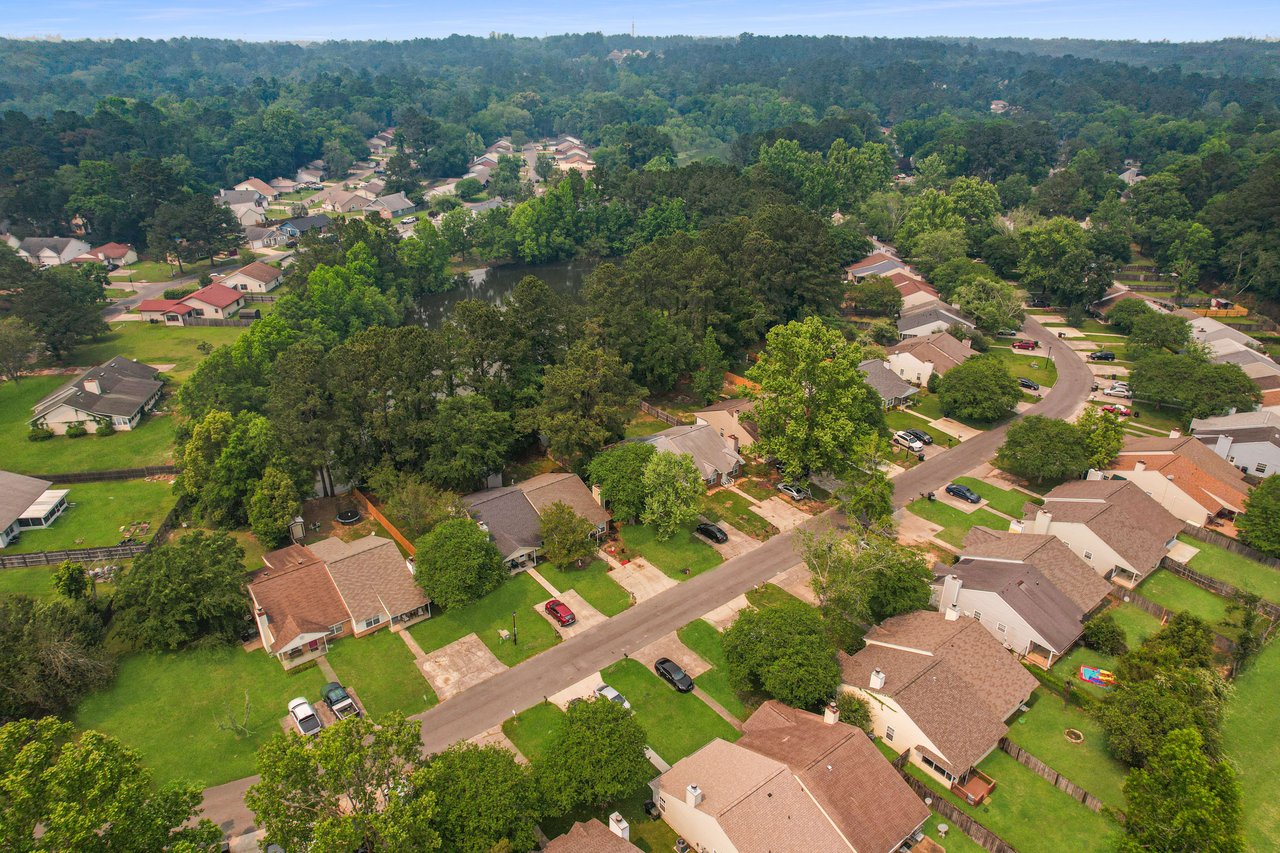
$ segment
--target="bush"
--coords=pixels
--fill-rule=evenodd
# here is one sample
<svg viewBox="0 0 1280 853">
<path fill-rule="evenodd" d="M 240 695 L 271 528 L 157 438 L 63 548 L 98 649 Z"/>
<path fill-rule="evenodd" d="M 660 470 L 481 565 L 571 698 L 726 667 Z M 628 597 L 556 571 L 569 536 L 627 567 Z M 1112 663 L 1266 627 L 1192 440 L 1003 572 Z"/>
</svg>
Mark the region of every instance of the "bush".
<svg viewBox="0 0 1280 853">
<path fill-rule="evenodd" d="M 840 716 L 840 721 L 860 728 L 867 732 L 871 732 L 872 722 L 870 708 L 868 702 L 855 694 L 847 691 L 841 691 L 835 700 Z"/>
<path fill-rule="evenodd" d="M 938 371 L 932 371 L 930 374 L 926 384 L 926 388 L 929 393 L 937 394 L 940 383 L 941 375 Z"/>
<path fill-rule="evenodd" d="M 69 438 L 75 438 L 87 435 L 87 428 L 81 423 L 77 422 L 69 425 L 64 434 Z"/>
<path fill-rule="evenodd" d="M 1110 614 L 1101 614 L 1090 619 L 1085 623 L 1081 641 L 1085 647 L 1098 652 L 1114 656 L 1124 655 L 1128 650 L 1126 644 L 1124 630 L 1116 623 Z"/>
<path fill-rule="evenodd" d="M 45 441 L 54 438 L 54 432 L 48 428 L 40 427 L 32 427 L 28 433 L 28 440 L 34 442 Z"/>
<path fill-rule="evenodd" d="M 163 299 L 180 299 L 195 292 L 199 288 L 192 286 L 170 288 L 163 290 Z"/>
<path fill-rule="evenodd" d="M 97 422 L 95 429 L 95 434 L 99 436 L 108 436 L 114 434 L 116 430 L 113 424 L 110 420 L 102 420 Z"/>
</svg>

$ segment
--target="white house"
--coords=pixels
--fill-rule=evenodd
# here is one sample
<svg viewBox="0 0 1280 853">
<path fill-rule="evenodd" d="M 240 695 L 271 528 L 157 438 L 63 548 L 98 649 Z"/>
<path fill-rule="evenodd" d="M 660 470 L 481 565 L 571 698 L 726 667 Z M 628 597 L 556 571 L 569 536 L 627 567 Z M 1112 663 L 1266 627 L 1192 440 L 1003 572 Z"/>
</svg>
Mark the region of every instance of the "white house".
<svg viewBox="0 0 1280 853">
<path fill-rule="evenodd" d="M 939 299 L 933 299 L 902 313 L 896 323 L 901 338 L 907 338 L 928 335 L 944 331 L 956 325 L 969 330 L 976 329 L 975 325 L 955 308 Z"/>
<path fill-rule="evenodd" d="M 137 310 L 144 321 L 176 325 L 185 325 L 189 319 L 228 319 L 243 307 L 244 299 L 240 292 L 215 281 L 185 297 L 177 299 L 156 299 L 144 300 L 138 304 Z"/>
<path fill-rule="evenodd" d="M 97 263 L 109 265 L 123 266 L 134 263 L 139 259 L 135 250 L 131 245 L 113 242 L 94 247 L 84 254 L 74 259 L 71 263 Z"/>
<path fill-rule="evenodd" d="M 1191 420 L 1191 428 L 1195 438 L 1228 462 L 1247 474 L 1259 477 L 1270 476 L 1280 470 L 1280 413 L 1264 410 Z"/>
<path fill-rule="evenodd" d="M 284 275 L 282 270 L 265 263 L 255 261 L 220 279 L 218 283 L 228 288 L 244 293 L 268 293 L 281 283 Z"/>
<path fill-rule="evenodd" d="M 904 381 L 920 387 L 926 386 L 934 373 L 941 375 L 976 354 L 967 341 L 960 341 L 944 331 L 914 337 L 909 337 L 886 349 L 886 364 L 889 370 Z"/>
<path fill-rule="evenodd" d="M 52 524 L 67 508 L 67 490 L 52 490 L 50 482 L 5 471 L 0 471 L 0 548 L 6 547 L 16 540 L 24 529 L 43 528 Z"/>
<path fill-rule="evenodd" d="M 5 240 L 17 253 L 21 258 L 34 266 L 56 266 L 69 263 L 90 251 L 90 245 L 82 240 L 68 237 L 31 237 L 19 239 L 10 235 L 5 235 Z"/>
<path fill-rule="evenodd" d="M 100 421 L 109 421 L 118 431 L 130 431 L 138 425 L 143 415 L 153 410 L 159 401 L 163 385 L 156 368 L 118 356 L 101 365 L 93 368 L 49 394 L 34 406 L 30 426 L 46 428 L 59 435 L 64 434 L 69 426 L 78 423 L 91 430 Z"/>
<path fill-rule="evenodd" d="M 218 203 L 230 209 L 241 226 L 257 225 L 266 220 L 266 197 L 261 193 L 255 190 L 225 190 L 220 190 L 216 199 Z"/>
</svg>

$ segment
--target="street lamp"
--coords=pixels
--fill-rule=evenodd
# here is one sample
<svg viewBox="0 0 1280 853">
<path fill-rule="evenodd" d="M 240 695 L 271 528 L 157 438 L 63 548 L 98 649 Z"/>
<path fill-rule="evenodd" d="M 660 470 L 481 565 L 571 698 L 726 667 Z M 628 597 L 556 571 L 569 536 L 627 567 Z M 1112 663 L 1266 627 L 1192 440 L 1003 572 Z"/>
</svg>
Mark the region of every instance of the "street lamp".
<svg viewBox="0 0 1280 853">
<path fill-rule="evenodd" d="M 518 633 L 516 623 L 516 611 L 512 611 L 512 639 L 513 645 L 518 644 Z"/>
</svg>

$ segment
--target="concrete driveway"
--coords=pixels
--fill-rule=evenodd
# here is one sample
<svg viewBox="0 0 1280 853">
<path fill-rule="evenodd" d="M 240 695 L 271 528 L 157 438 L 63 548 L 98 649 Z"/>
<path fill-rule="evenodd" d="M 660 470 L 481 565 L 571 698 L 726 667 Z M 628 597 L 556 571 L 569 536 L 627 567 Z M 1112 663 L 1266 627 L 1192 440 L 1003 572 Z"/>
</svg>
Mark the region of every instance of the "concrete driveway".
<svg viewBox="0 0 1280 853">
<path fill-rule="evenodd" d="M 777 527 L 779 531 L 786 532 L 792 530 L 812 517 L 782 496 L 776 496 L 757 504 L 753 509 L 757 514 Z"/>
<path fill-rule="evenodd" d="M 736 621 L 738 614 L 744 609 L 751 606 L 744 593 L 728 602 L 715 608 L 702 616 L 702 619 L 710 624 L 718 630 L 723 631 Z"/>
<path fill-rule="evenodd" d="M 796 565 L 773 578 L 770 582 L 811 605 L 816 605 L 818 601 L 817 596 L 812 587 L 812 572 L 803 562 Z"/>
<path fill-rule="evenodd" d="M 631 593 L 637 603 L 647 600 L 677 585 L 676 581 L 665 574 L 642 558 L 636 558 L 623 565 L 614 563 L 615 567 L 610 573 L 610 577 Z"/>
<path fill-rule="evenodd" d="M 559 599 L 568 606 L 576 618 L 575 624 L 568 626 L 562 626 L 550 615 L 544 609 L 545 601 L 538 603 L 534 608 L 539 615 L 551 624 L 560 635 L 565 638 L 575 636 L 607 620 L 606 616 L 591 605 L 575 590 L 568 590 L 560 593 Z"/>
<path fill-rule="evenodd" d="M 435 651 L 428 653 L 421 663 L 423 673 L 442 702 L 466 690 L 507 669 L 493 654 L 477 635 L 473 633 Z"/>
<path fill-rule="evenodd" d="M 761 543 L 725 522 L 721 521 L 715 524 L 728 536 L 728 541 L 724 543 L 717 543 L 696 532 L 695 537 L 705 542 L 713 548 L 726 560 L 739 556 L 752 550 L 760 545 Z"/>
<path fill-rule="evenodd" d="M 675 632 L 671 632 L 635 652 L 630 656 L 652 670 L 656 661 L 661 658 L 668 658 L 679 664 L 692 679 L 711 669 L 711 665 L 705 661 L 681 642 Z"/>
<path fill-rule="evenodd" d="M 548 701 L 565 710 L 569 703 L 577 699 L 589 698 L 593 695 L 596 687 L 603 683 L 602 674 L 598 671 L 589 675 L 569 686 L 548 697 Z"/>
</svg>

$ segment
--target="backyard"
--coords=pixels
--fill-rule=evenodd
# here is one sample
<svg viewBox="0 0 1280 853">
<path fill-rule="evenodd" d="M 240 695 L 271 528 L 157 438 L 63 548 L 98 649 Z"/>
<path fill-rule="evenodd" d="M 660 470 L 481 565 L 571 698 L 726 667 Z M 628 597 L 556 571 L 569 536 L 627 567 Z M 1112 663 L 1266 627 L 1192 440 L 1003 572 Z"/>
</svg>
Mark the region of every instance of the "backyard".
<svg viewBox="0 0 1280 853">
<path fill-rule="evenodd" d="M 695 683 L 726 710 L 742 721 L 752 713 L 730 684 L 727 661 L 723 650 L 721 632 L 703 619 L 697 619 L 678 630 L 677 634 L 682 643 L 713 667 L 694 679 Z"/>
<path fill-rule="evenodd" d="M 1247 845 L 1252 851 L 1280 850 L 1280 752 L 1275 745 L 1276 732 L 1280 730 L 1280 704 L 1275 701 L 1276 684 L 1280 681 L 1280 643 L 1271 642 L 1234 682 L 1234 695 L 1227 704 L 1222 727 L 1224 750 L 1239 774 L 1243 797 L 1243 824 Z"/>
<path fill-rule="evenodd" d="M 630 702 L 635 716 L 645 730 L 649 746 L 670 765 L 686 757 L 717 737 L 730 741 L 738 740 L 739 733 L 693 693 L 680 694 L 637 660 L 625 659 L 614 664 L 602 671 L 603 680 L 623 694 Z"/>
<path fill-rule="evenodd" d="M 702 498 L 701 513 L 712 522 L 725 521 L 738 530 L 757 540 L 764 541 L 779 532 L 776 526 L 769 522 L 753 511 L 751 501 L 739 494 L 728 489 L 721 489 Z"/>
<path fill-rule="evenodd" d="M 4 549 L 6 553 L 30 553 L 53 550 L 112 546 L 121 542 L 127 530 L 133 529 L 136 541 L 145 541 L 151 538 L 176 501 L 170 482 L 137 479 L 76 484 L 58 488 L 70 489 L 67 498 L 69 507 L 49 528 L 23 530 L 18 541 Z"/>
<path fill-rule="evenodd" d="M 1227 600 L 1165 570 L 1158 570 L 1146 578 L 1136 589 L 1138 593 L 1150 600 L 1172 611 L 1186 611 L 1202 619 L 1220 633 L 1229 637 L 1234 635 L 1234 629 L 1228 625 Z"/>
<path fill-rule="evenodd" d="M 152 365 L 175 365 L 165 374 L 177 378 L 185 378 L 205 356 L 197 348 L 202 341 L 216 347 L 234 342 L 246 327 L 193 327 L 171 326 L 134 321 L 112 323 L 108 333 L 97 339 L 77 347 L 72 358 L 75 363 L 86 367 L 100 364 L 116 356 L 122 356 Z"/>
<path fill-rule="evenodd" d="M 551 563 L 540 564 L 536 569 L 550 584 L 560 591 L 575 590 L 590 604 L 606 616 L 615 616 L 632 605 L 631 594 L 610 577 L 608 564 L 598 558 L 580 569 L 563 570 Z"/>
<path fill-rule="evenodd" d="M 1052 673 L 1055 677 L 1071 682 L 1073 690 L 1082 690 L 1092 696 L 1100 698 L 1109 692 L 1106 688 L 1078 679 L 1080 666 L 1085 666 L 1114 671 L 1118 661 L 1116 657 L 1085 648 L 1082 644 L 1077 644 L 1068 654 L 1054 663 Z M 1110 607 L 1105 611 L 1125 633 L 1127 647 L 1133 648 L 1139 645 L 1148 637 L 1160 629 L 1160 621 L 1131 603 L 1124 603 Z"/>
<path fill-rule="evenodd" d="M 932 501 L 925 498 L 913 501 L 906 507 L 908 511 L 926 520 L 942 526 L 943 530 L 936 534 L 938 538 L 958 548 L 963 546 L 963 541 L 969 530 L 976 526 L 984 526 L 996 530 L 1008 529 L 1010 521 L 987 510 L 980 508 L 968 513 L 937 500 Z"/>
<path fill-rule="evenodd" d="M 1029 703 L 1031 710 L 1020 715 L 1010 727 L 1008 735 L 1010 740 L 1027 750 L 1054 769 L 1099 798 L 1108 806 L 1123 809 L 1124 799 L 1122 788 L 1128 768 L 1109 753 L 1103 729 L 1079 706 L 1065 704 L 1062 700 L 1042 687 L 1036 690 Z M 1063 732 L 1071 728 L 1084 735 L 1084 741 L 1078 744 L 1069 741 Z"/>
<path fill-rule="evenodd" d="M 235 646 L 173 653 L 137 653 L 122 658 L 115 679 L 107 689 L 92 694 L 80 703 L 73 717 L 77 725 L 110 734 L 138 752 L 144 763 L 153 770 L 158 784 L 183 778 L 207 787 L 253 774 L 255 749 L 281 731 L 279 720 L 287 713 L 287 701 L 301 695 L 317 702 L 325 678 L 316 666 L 287 674 L 279 663 L 262 651 L 248 652 Z M 229 718 L 243 723 L 246 697 L 249 705 L 247 734 L 238 734 L 224 726 Z"/>
<path fill-rule="evenodd" d="M 967 486 L 988 502 L 991 508 L 1017 519 L 1023 518 L 1023 506 L 1028 502 L 1039 505 L 1043 504 L 1043 499 L 1017 489 L 1004 489 L 973 477 L 958 477 L 952 482 Z"/>
<path fill-rule="evenodd" d="M 341 683 L 354 689 L 366 713 L 377 719 L 391 711 L 399 711 L 407 715 L 419 713 L 436 704 L 438 700 L 430 685 L 418 670 L 412 653 L 399 635 L 389 630 L 381 630 L 363 637 L 347 637 L 331 644 L 327 657 Z"/>
<path fill-rule="evenodd" d="M 694 536 L 692 524 L 683 526 L 667 541 L 659 540 L 653 527 L 646 525 L 622 525 L 618 532 L 626 549 L 643 557 L 674 580 L 685 580 L 717 566 L 722 562 L 722 557 L 711 546 Z M 619 559 L 625 558 L 625 554 L 620 554 Z"/>
<path fill-rule="evenodd" d="M 431 618 L 411 626 L 408 630 L 424 651 L 431 652 L 474 632 L 503 664 L 512 666 L 556 644 L 560 637 L 547 620 L 532 611 L 548 598 L 545 590 L 526 574 L 520 573 L 507 581 L 498 589 L 476 602 L 462 607 L 439 611 Z M 517 621 L 518 642 L 502 641 L 498 631 L 511 629 L 513 613 Z"/>
<path fill-rule="evenodd" d="M 25 595 L 35 598 L 46 598 L 54 595 L 52 580 L 53 566 L 26 568 L 14 568 L 0 570 L 0 596 L 13 595 Z"/>
<path fill-rule="evenodd" d="M 1228 583 L 1242 590 L 1255 593 L 1272 602 L 1280 602 L 1280 571 L 1268 567 L 1243 556 L 1183 534 L 1178 534 L 1178 540 L 1199 549 L 1199 553 L 1187 564 L 1197 572 Z"/>
</svg>

